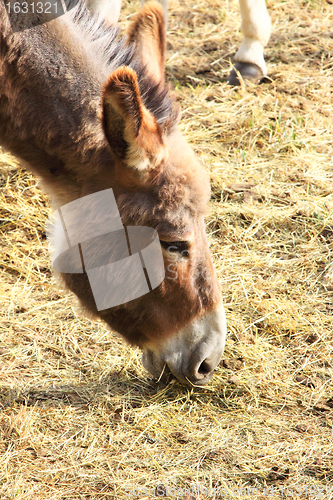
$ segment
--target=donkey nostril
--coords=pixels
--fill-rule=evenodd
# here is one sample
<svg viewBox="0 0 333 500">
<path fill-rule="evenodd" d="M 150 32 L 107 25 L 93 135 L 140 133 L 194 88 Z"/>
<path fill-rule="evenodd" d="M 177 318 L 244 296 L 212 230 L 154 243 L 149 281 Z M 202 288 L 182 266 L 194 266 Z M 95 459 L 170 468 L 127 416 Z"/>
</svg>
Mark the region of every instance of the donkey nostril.
<svg viewBox="0 0 333 500">
<path fill-rule="evenodd" d="M 198 369 L 198 373 L 202 375 L 206 375 L 210 373 L 214 368 L 207 360 L 204 360 L 200 365 Z"/>
<path fill-rule="evenodd" d="M 184 376 L 192 383 L 201 385 L 206 384 L 211 377 L 217 364 L 218 364 L 220 357 L 213 355 L 203 358 L 205 356 L 200 356 L 194 355 L 191 361 L 190 366 L 186 367 L 183 371 Z"/>
</svg>

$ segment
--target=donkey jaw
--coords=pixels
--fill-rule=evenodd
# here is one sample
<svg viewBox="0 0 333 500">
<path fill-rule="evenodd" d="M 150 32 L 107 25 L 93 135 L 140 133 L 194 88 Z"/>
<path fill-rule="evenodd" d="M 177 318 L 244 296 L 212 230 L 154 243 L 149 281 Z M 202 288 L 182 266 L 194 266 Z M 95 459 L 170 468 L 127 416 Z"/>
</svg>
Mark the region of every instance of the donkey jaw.
<svg viewBox="0 0 333 500">
<path fill-rule="evenodd" d="M 224 350 L 227 329 L 224 309 L 221 304 L 218 309 L 214 310 L 195 320 L 172 337 L 167 339 L 165 343 L 157 345 L 150 345 L 144 349 L 142 360 L 144 367 L 158 380 L 162 379 L 166 380 L 166 375 L 171 372 L 177 379 L 190 385 L 206 385 L 212 377 L 215 368 L 220 361 Z"/>
</svg>

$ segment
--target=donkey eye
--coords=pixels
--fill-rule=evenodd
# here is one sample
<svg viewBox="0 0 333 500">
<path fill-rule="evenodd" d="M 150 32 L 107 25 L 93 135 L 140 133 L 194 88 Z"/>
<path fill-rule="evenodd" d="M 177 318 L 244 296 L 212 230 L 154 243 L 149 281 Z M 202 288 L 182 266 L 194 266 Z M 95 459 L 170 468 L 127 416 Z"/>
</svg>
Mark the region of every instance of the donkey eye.
<svg viewBox="0 0 333 500">
<path fill-rule="evenodd" d="M 161 245 L 166 251 L 171 252 L 175 252 L 180 253 L 182 257 L 189 257 L 188 244 L 186 241 L 182 241 L 168 242 L 160 240 Z"/>
</svg>

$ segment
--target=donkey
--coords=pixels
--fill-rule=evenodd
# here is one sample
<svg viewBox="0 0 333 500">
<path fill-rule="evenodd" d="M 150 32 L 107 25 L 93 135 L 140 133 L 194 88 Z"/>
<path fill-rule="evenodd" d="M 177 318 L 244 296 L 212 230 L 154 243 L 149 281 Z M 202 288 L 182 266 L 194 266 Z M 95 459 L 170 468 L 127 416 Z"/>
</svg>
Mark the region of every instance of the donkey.
<svg viewBox="0 0 333 500">
<path fill-rule="evenodd" d="M 267 76 L 267 69 L 264 57 L 264 49 L 269 40 L 271 32 L 271 21 L 266 6 L 266 0 L 239 0 L 242 23 L 241 28 L 243 34 L 243 38 L 240 46 L 234 58 L 236 62 L 234 67 L 231 71 L 227 80 L 230 85 L 235 86 L 240 85 L 239 73 L 243 79 L 257 84 L 263 77 Z M 89 8 L 97 12 L 111 24 L 118 22 L 121 5 L 121 0 L 87 0 Z M 158 0 L 163 7 L 166 21 L 167 18 L 168 0 Z M 141 0 L 143 4 L 145 0 Z"/>
<path fill-rule="evenodd" d="M 223 353 L 226 333 L 226 324 L 219 286 L 213 267 L 205 232 L 204 216 L 210 192 L 208 175 L 199 163 L 178 128 L 179 108 L 171 97 L 164 78 L 165 36 L 163 10 L 158 3 L 146 4 L 133 21 L 126 40 L 120 39 L 118 27 L 106 27 L 81 4 L 50 22 L 46 14 L 28 13 L 31 28 L 13 33 L 5 4 L 0 2 L 0 144 L 19 159 L 26 168 L 38 176 L 55 209 L 86 196 L 112 188 L 123 226 L 148 226 L 157 231 L 163 254 L 165 277 L 159 286 L 146 295 L 108 309 L 98 311 L 86 273 L 63 272 L 60 276 L 66 287 L 76 295 L 87 313 L 103 320 L 113 330 L 143 350 L 143 365 L 155 378 L 168 371 L 185 383 L 202 385 L 208 382 Z"/>
</svg>

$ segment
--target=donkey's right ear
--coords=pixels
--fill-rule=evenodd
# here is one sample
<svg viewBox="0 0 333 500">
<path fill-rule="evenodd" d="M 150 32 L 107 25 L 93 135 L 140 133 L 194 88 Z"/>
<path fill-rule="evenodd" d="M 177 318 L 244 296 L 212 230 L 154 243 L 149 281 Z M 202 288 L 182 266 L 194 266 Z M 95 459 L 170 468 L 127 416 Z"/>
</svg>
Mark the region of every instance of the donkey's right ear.
<svg viewBox="0 0 333 500">
<path fill-rule="evenodd" d="M 135 43 L 140 53 L 140 58 L 146 66 L 152 78 L 158 83 L 163 82 L 165 77 L 166 34 L 164 12 L 161 4 L 155 1 L 150 1 L 145 3 L 138 14 L 134 18 L 129 28 L 127 36 L 130 43 Z"/>
</svg>

